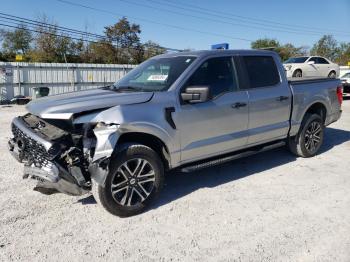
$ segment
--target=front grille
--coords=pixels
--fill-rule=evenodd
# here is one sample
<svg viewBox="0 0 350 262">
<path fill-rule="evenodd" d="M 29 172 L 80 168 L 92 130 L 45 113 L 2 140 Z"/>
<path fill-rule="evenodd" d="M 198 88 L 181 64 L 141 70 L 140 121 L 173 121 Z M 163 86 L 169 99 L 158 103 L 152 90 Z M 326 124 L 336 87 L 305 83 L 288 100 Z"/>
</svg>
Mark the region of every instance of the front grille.
<svg viewBox="0 0 350 262">
<path fill-rule="evenodd" d="M 21 153 L 21 158 L 26 161 L 27 161 L 29 165 L 33 164 L 37 167 L 42 168 L 40 167 L 50 166 L 51 162 L 48 160 L 51 158 L 49 154 L 46 150 L 44 146 L 33 139 L 27 135 L 16 126 L 12 123 L 12 132 L 14 136 L 14 141 L 16 142 L 20 149 Z"/>
</svg>

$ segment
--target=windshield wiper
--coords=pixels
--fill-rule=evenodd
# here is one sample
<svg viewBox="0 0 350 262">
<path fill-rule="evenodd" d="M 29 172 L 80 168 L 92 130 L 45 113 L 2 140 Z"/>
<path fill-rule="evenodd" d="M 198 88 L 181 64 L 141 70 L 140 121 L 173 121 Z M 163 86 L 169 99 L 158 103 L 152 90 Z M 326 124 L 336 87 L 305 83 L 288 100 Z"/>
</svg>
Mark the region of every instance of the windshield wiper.
<svg viewBox="0 0 350 262">
<path fill-rule="evenodd" d="M 129 86 L 117 86 L 119 87 L 113 86 L 115 87 L 111 90 L 116 91 L 142 91 L 142 89 L 137 87 Z"/>
</svg>

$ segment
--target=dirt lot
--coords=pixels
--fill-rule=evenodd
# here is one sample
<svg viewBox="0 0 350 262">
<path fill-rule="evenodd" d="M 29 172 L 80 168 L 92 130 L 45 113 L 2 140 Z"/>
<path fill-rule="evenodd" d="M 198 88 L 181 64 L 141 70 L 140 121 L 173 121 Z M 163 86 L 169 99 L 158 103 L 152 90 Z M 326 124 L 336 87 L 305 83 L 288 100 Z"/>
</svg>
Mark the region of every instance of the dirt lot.
<svg viewBox="0 0 350 262">
<path fill-rule="evenodd" d="M 284 149 L 280 149 L 233 162 L 225 165 L 190 174 L 174 174 L 167 177 L 165 189 L 159 201 L 148 212 L 132 218 L 121 219 L 110 215 L 97 205 L 91 196 L 71 197 L 61 194 L 46 196 L 31 190 L 32 185 L 21 178 L 22 166 L 8 154 L 6 144 L 10 134 L 9 124 L 13 117 L 24 112 L 23 107 L 0 107 L 0 261 L 20 260 L 25 261 L 93 261 L 104 260 L 119 261 L 123 260 L 138 261 L 289 261 L 350 261 L 350 99 L 343 103 L 344 112 L 341 120 L 326 129 L 325 143 L 319 156 L 309 159 L 296 158 Z"/>
</svg>

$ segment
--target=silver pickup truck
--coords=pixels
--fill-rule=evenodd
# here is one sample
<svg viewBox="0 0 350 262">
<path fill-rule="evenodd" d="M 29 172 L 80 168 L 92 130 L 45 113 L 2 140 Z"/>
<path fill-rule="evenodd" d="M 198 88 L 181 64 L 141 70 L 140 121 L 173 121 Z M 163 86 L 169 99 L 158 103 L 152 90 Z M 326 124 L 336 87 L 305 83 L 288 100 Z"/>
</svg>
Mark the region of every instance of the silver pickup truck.
<svg viewBox="0 0 350 262">
<path fill-rule="evenodd" d="M 277 54 L 269 51 L 245 50 L 217 50 L 166 54 L 150 59 L 140 65 L 115 84 L 98 89 L 47 97 L 33 101 L 27 105 L 28 114 L 14 118 L 12 125 L 13 138 L 9 142 L 9 150 L 19 162 L 24 163 L 24 177 L 38 180 L 35 190 L 47 194 L 61 192 L 72 195 L 81 195 L 92 191 L 96 200 L 112 214 L 120 216 L 130 216 L 142 212 L 159 193 L 163 185 L 165 172 L 175 168 L 187 172 L 211 166 L 285 145 L 297 156 L 312 157 L 319 151 L 324 138 L 324 127 L 341 118 L 342 88 L 338 79 L 315 79 L 288 81 L 283 67 Z"/>
</svg>

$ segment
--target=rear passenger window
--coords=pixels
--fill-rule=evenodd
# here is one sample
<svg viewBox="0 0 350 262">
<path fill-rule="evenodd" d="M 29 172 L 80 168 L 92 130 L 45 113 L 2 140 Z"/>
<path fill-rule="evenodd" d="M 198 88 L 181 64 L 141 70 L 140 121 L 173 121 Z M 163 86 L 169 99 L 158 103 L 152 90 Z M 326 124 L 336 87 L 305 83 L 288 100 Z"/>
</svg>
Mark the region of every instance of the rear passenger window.
<svg viewBox="0 0 350 262">
<path fill-rule="evenodd" d="M 211 58 L 205 61 L 194 73 L 186 83 L 186 87 L 191 86 L 209 86 L 212 97 L 215 97 L 223 93 L 237 90 L 237 84 L 236 73 L 232 57 L 219 57 L 215 58 Z"/>
<path fill-rule="evenodd" d="M 317 64 L 329 64 L 327 60 L 321 57 L 318 57 L 317 60 Z"/>
<path fill-rule="evenodd" d="M 280 77 L 274 59 L 270 56 L 244 56 L 243 59 L 245 63 L 250 84 L 250 88 L 254 88 L 270 86 L 277 85 L 280 81 Z"/>
</svg>

